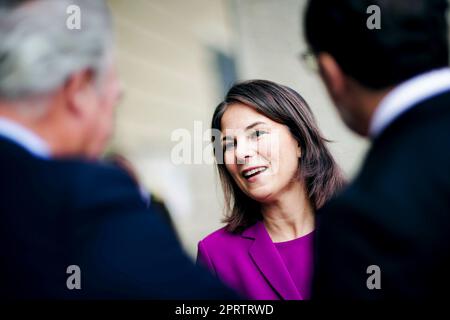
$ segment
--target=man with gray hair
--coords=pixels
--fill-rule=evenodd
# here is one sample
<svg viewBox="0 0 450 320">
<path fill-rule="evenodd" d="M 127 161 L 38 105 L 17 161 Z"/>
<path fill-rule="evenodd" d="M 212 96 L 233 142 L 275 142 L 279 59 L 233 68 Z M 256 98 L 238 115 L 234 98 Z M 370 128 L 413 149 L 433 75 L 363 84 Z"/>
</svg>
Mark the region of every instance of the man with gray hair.
<svg viewBox="0 0 450 320">
<path fill-rule="evenodd" d="M 112 130 L 114 107 L 122 92 L 114 66 L 112 34 L 110 16 L 103 0 L 32 0 L 2 2 L 0 10 L 0 268 L 0 299 L 31 298 L 62 298 L 223 299 L 234 298 L 233 294 L 205 272 L 199 271 L 182 250 L 171 230 L 156 213 L 146 208 L 132 179 L 120 170 L 96 162 L 107 142 Z M 69 6 L 81 9 L 81 30 L 66 27 Z"/>
</svg>

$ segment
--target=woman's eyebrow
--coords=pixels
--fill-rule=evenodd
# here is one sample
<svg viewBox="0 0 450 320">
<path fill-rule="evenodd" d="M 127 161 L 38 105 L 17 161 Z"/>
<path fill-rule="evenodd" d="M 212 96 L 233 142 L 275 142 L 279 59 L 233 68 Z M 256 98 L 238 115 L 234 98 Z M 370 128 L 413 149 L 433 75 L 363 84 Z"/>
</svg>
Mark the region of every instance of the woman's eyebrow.
<svg viewBox="0 0 450 320">
<path fill-rule="evenodd" d="M 245 130 L 248 130 L 260 124 L 265 124 L 267 123 L 260 121 L 256 121 L 258 122 L 255 122 L 246 127 Z"/>
<path fill-rule="evenodd" d="M 266 123 L 262 121 L 258 121 L 256 122 L 255 122 L 249 125 L 245 128 L 245 132 L 246 131 L 258 125 L 262 124 L 266 124 Z M 227 140 L 233 140 L 233 137 L 229 136 L 223 136 L 222 139 L 222 141 Z"/>
</svg>

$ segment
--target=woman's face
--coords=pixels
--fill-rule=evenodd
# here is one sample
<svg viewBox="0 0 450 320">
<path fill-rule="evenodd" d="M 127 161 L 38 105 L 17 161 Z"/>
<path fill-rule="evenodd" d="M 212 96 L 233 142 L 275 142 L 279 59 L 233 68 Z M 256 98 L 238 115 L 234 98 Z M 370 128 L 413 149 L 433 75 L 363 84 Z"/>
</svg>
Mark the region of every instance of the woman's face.
<svg viewBox="0 0 450 320">
<path fill-rule="evenodd" d="M 224 159 L 226 168 L 242 191 L 258 202 L 269 202 L 277 199 L 279 195 L 300 183 L 298 176 L 298 165 L 301 152 L 297 142 L 292 135 L 287 126 L 273 121 L 252 108 L 240 103 L 236 103 L 228 106 L 221 120 L 222 133 L 221 138 L 224 151 Z"/>
</svg>

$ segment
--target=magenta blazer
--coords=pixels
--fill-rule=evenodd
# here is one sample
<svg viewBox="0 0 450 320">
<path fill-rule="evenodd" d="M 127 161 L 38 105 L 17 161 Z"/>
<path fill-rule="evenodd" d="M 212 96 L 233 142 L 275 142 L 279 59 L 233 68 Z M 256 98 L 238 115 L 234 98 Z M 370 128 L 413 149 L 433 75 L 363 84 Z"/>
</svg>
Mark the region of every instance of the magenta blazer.
<svg viewBox="0 0 450 320">
<path fill-rule="evenodd" d="M 298 292 L 278 252 L 262 222 L 259 222 L 245 230 L 242 234 L 233 234 L 222 228 L 209 235 L 198 243 L 197 262 L 207 267 L 221 280 L 246 298 L 256 300 L 303 300 L 302 296 Z"/>
</svg>

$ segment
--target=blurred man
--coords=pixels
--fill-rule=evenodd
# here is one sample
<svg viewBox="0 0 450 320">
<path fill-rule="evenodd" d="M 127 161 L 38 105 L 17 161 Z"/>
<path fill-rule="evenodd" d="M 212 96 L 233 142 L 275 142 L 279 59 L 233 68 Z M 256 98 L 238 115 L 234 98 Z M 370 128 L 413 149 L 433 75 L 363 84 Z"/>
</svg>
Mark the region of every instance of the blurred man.
<svg viewBox="0 0 450 320">
<path fill-rule="evenodd" d="M 167 299 L 233 298 L 232 294 L 207 274 L 198 270 L 183 252 L 170 229 L 159 216 L 148 211 L 134 182 L 123 170 L 97 164 L 94 159 L 99 156 L 111 134 L 114 108 L 121 93 L 114 63 L 110 17 L 103 0 L 35 0 L 21 2 L 18 6 L 2 4 L 0 12 L 0 278 L 0 298 L 122 298 Z M 81 29 L 67 28 L 68 8 L 72 5 L 77 5 L 81 13 Z"/>
<path fill-rule="evenodd" d="M 450 259 L 450 72 L 448 65 L 448 53 L 446 14 L 447 0 L 311 0 L 307 7 L 305 24 L 307 41 L 317 61 L 321 76 L 344 122 L 354 131 L 372 140 L 372 146 L 358 176 L 346 191 L 317 214 L 316 262 L 314 288 L 314 299 L 395 299 L 448 298 Z"/>
<path fill-rule="evenodd" d="M 166 205 L 162 199 L 148 191 L 141 181 L 136 170 L 133 165 L 126 157 L 121 154 L 117 152 L 111 152 L 102 157 L 106 164 L 107 163 L 114 165 L 123 170 L 132 178 L 136 185 L 139 189 L 141 196 L 147 208 L 154 211 L 161 216 L 171 229 L 178 240 L 179 238 L 177 234 L 176 228 L 170 213 Z"/>
</svg>

